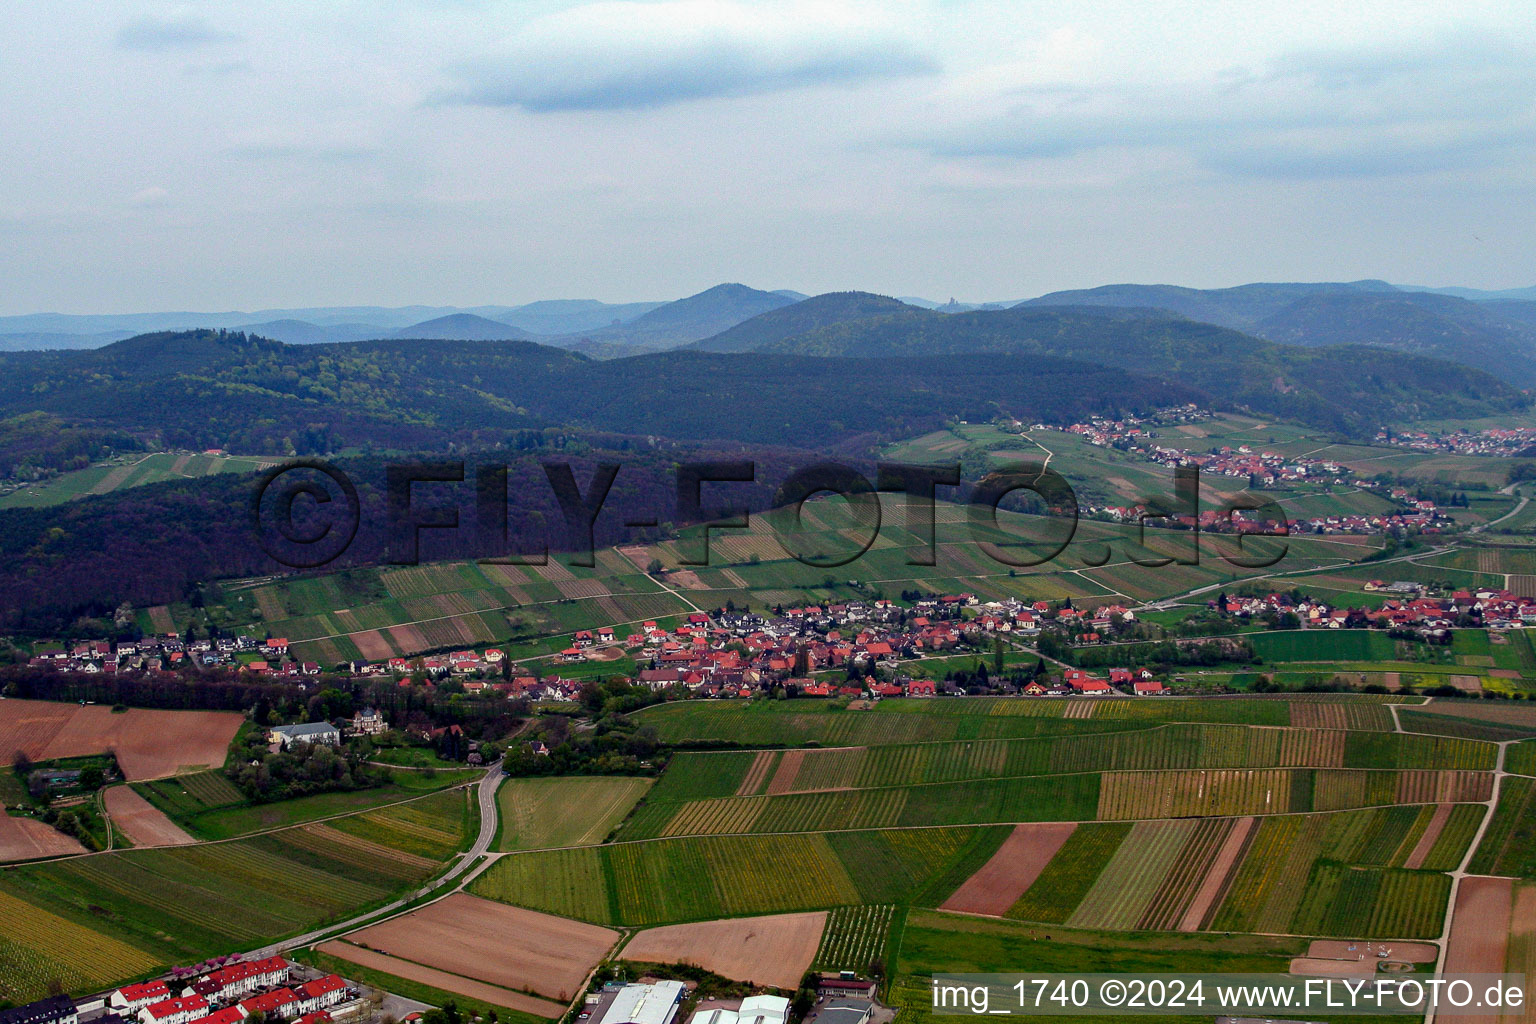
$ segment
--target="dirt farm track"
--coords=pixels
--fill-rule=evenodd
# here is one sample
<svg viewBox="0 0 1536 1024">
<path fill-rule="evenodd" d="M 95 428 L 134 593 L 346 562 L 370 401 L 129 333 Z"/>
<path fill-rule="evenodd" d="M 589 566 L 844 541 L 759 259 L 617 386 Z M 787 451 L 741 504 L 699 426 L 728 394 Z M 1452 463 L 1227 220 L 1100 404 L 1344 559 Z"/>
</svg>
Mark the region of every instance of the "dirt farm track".
<svg viewBox="0 0 1536 1024">
<path fill-rule="evenodd" d="M 8 762 L 17 750 L 36 761 L 114 751 L 127 779 L 136 781 L 173 775 L 180 771 L 223 765 L 229 745 L 243 720 L 241 715 L 230 712 L 130 709 L 116 713 L 108 706 L 5 699 L 0 700 L 0 757 Z"/>
</svg>

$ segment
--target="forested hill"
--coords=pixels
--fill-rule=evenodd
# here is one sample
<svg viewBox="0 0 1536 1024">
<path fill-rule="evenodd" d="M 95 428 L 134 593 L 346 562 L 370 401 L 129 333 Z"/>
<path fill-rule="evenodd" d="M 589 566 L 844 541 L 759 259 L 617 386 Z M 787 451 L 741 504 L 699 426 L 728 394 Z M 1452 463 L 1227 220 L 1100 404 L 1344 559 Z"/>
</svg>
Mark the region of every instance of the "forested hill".
<svg viewBox="0 0 1536 1024">
<path fill-rule="evenodd" d="M 1270 341 L 1312 346 L 1359 344 L 1440 358 L 1487 371 L 1516 386 L 1536 385 L 1536 303 L 1516 301 L 1476 302 L 1457 296 L 1400 290 L 1378 280 L 1349 283 L 1257 284 L 1207 290 L 1161 285 L 1117 285 L 1048 294 L 1022 304 L 1039 307 L 1092 306 L 1163 309 L 1193 319 L 1239 330 Z"/>
<path fill-rule="evenodd" d="M 1116 369 L 1067 360 L 1014 357 L 824 359 L 782 354 L 725 355 L 678 351 L 601 363 L 562 349 L 522 342 L 488 341 L 392 340 L 293 346 L 236 333 L 203 331 L 141 336 L 94 351 L 0 354 L 0 420 L 45 413 L 58 423 L 138 436 L 163 446 L 269 452 L 325 453 L 348 448 L 459 448 L 498 443 L 510 432 L 562 428 L 827 448 L 870 443 L 937 426 L 951 416 L 991 417 L 1002 413 L 1063 423 L 1095 413 L 1132 412 L 1202 397 L 1193 389 Z"/>
<path fill-rule="evenodd" d="M 799 335 L 847 321 L 920 309 L 897 299 L 865 292 L 852 291 L 823 294 L 755 316 L 710 338 L 697 343 L 694 347 L 713 352 L 742 352 L 756 350 Z"/>
<path fill-rule="evenodd" d="M 830 356 L 925 356 L 1002 352 L 1069 357 L 1151 376 L 1199 390 L 1219 402 L 1245 407 L 1353 435 L 1364 434 L 1383 422 L 1403 422 L 1434 416 L 1453 417 L 1491 415 L 1528 406 L 1529 397 L 1487 373 L 1438 359 L 1356 346 L 1303 347 L 1269 342 L 1229 329 L 1149 309 L 1017 306 L 1006 310 L 943 314 L 915 309 L 839 322 L 766 345 L 763 351 Z"/>
</svg>

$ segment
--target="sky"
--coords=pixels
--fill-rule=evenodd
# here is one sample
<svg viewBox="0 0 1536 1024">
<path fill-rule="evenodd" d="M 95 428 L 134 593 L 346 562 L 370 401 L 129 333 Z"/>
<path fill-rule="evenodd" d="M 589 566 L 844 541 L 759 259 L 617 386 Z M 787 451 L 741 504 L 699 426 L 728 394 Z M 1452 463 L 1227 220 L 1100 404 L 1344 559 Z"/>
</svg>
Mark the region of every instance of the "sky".
<svg viewBox="0 0 1536 1024">
<path fill-rule="evenodd" d="M 1258 280 L 1356 280 L 1501 288 L 1536 284 L 1536 21 L 1523 3 L 1433 2 L 1011 2 L 915 0 L 604 0 L 594 3 L 361 0 L 286 2 L 56 0 L 0 5 L 0 313 L 255 309 L 312 305 L 513 304 L 548 298 L 668 300 L 726 281 L 812 293 L 845 289 L 991 302 L 1122 281 L 1213 287 Z"/>
</svg>

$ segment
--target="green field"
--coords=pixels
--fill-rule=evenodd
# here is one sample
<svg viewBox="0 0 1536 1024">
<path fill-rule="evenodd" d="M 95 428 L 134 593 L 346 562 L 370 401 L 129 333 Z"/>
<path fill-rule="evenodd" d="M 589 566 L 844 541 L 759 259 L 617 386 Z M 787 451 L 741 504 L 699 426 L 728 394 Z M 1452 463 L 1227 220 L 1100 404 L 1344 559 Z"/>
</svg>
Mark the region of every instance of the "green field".
<svg viewBox="0 0 1536 1024">
<path fill-rule="evenodd" d="M 1504 780 L 1493 818 L 1469 866 L 1473 874 L 1492 874 L 1531 878 L 1536 876 L 1536 780 L 1523 777 L 1511 777 Z"/>
<path fill-rule="evenodd" d="M 962 828 L 883 831 L 842 835 L 790 835 L 704 837 L 505 855 L 470 886 L 476 895 L 603 924 L 645 926 L 713 918 L 823 909 L 862 904 L 925 902 L 937 905 L 997 849 L 1008 830 Z"/>
<path fill-rule="evenodd" d="M 405 771 L 394 772 L 391 784 L 367 789 L 328 792 L 262 804 L 249 804 L 235 787 L 217 770 L 134 784 L 134 788 L 194 836 L 203 839 L 225 839 L 374 808 L 477 780 L 482 772 L 462 769 L 432 773 Z"/>
<path fill-rule="evenodd" d="M 505 851 L 523 851 L 575 846 L 588 846 L 602 843 L 650 788 L 651 780 L 643 778 L 578 777 L 510 779 L 501 784 L 497 797 L 501 815 L 501 829 L 495 849 Z"/>
<path fill-rule="evenodd" d="M 1165 723 L 1199 723 L 1390 731 L 1395 727 L 1386 703 L 1415 703 L 1420 699 L 1364 695 L 1297 694 L 1278 697 L 1167 698 L 1152 700 L 1104 700 L 1092 704 L 1089 717 L 1062 718 L 1068 708 L 1083 712 L 1082 701 L 1024 697 L 885 700 L 871 710 L 848 710 L 839 702 L 806 699 L 786 701 L 689 701 L 654 706 L 639 713 L 638 719 L 656 727 L 663 740 L 671 743 L 712 742 L 751 746 L 864 746 L 947 741 L 967 741 L 1123 731 Z"/>
<path fill-rule="evenodd" d="M 1172 973 L 1225 972 L 1285 974 L 1292 957 L 1305 954 L 1306 940 L 1272 936 L 1122 932 L 1070 929 L 1062 927 L 913 910 L 905 922 L 895 963 L 896 976 L 889 1000 L 899 1007 L 898 1021 L 940 1022 L 956 1018 L 933 1013 L 931 979 L 936 974 L 1041 972 Z M 1209 1024 L 1210 1015 L 1200 1016 L 1160 1016 L 1157 1020 L 1193 1024 Z M 1107 1022 L 1126 1018 L 1079 1016 L 1074 1021 Z M 1010 1019 L 1049 1021 L 1063 1018 L 1010 1015 Z"/>
<path fill-rule="evenodd" d="M 1429 808 L 1387 808 L 1346 814 L 1287 816 L 1263 819 L 1211 924 L 1213 930 L 1296 933 L 1340 936 L 1385 935 L 1427 937 L 1437 934 L 1449 887 L 1449 878 L 1432 870 L 1407 870 L 1402 867 L 1424 829 Z M 1452 865 L 1460 859 L 1480 817 L 1481 807 L 1456 811 L 1432 857 L 1435 867 Z"/>
<path fill-rule="evenodd" d="M 50 975 L 34 973 L 51 958 L 57 961 L 59 936 L 68 935 L 72 947 L 101 956 L 87 974 L 96 986 L 147 974 L 159 965 L 194 962 L 211 955 L 246 949 L 352 915 L 436 874 L 441 864 L 432 856 L 464 843 L 470 821 L 462 792 L 425 797 L 409 814 L 399 809 L 373 812 L 341 828 L 329 823 L 306 825 L 248 839 L 172 848 L 127 851 L 14 867 L 0 874 L 0 903 L 13 908 L 0 949 L 0 977 L 22 975 L 31 986 L 21 994 L 36 993 Z"/>
<path fill-rule="evenodd" d="M 1383 661 L 1394 660 L 1395 643 L 1384 632 L 1371 630 L 1336 630 L 1313 629 L 1258 633 L 1248 638 L 1257 653 L 1268 662 L 1306 662 Z"/>
</svg>

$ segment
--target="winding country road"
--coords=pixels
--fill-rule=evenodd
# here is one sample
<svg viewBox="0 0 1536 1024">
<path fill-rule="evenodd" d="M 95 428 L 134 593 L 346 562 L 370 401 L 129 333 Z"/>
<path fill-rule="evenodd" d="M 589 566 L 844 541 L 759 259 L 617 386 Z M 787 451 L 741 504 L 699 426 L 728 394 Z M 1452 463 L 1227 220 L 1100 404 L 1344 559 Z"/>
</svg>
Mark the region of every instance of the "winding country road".
<svg viewBox="0 0 1536 1024">
<path fill-rule="evenodd" d="M 489 766 L 476 788 L 480 822 L 478 835 L 471 847 L 457 855 L 457 862 L 445 873 L 435 878 L 422 887 L 387 904 L 347 920 L 331 924 L 304 934 L 291 937 L 244 954 L 246 959 L 258 959 L 278 954 L 291 949 L 312 945 L 333 934 L 350 931 L 375 918 L 388 915 L 452 883 L 485 856 L 494 840 L 499 824 L 499 812 L 496 800 L 497 790 L 502 780 L 500 760 Z"/>
</svg>

